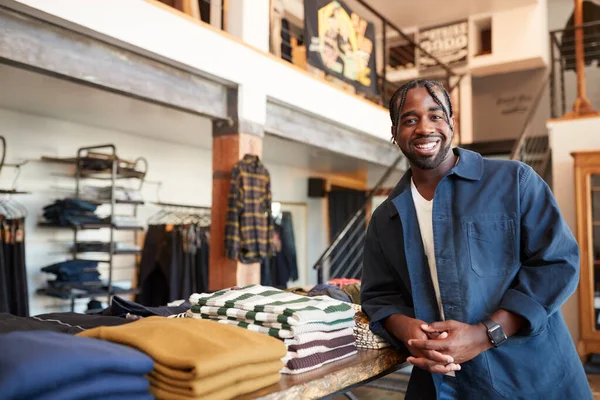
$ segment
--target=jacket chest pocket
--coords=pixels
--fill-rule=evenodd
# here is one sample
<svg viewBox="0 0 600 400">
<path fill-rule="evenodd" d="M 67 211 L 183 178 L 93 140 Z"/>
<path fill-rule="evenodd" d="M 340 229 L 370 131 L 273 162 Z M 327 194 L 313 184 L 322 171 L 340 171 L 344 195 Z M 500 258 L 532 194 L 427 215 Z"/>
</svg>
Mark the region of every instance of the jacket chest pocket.
<svg viewBox="0 0 600 400">
<path fill-rule="evenodd" d="M 472 270 L 479 276 L 501 276 L 510 275 L 514 270 L 516 266 L 516 250 L 515 227 L 514 219 L 507 219 L 503 220 L 466 222 L 466 227 L 468 239 L 469 256 Z"/>
</svg>

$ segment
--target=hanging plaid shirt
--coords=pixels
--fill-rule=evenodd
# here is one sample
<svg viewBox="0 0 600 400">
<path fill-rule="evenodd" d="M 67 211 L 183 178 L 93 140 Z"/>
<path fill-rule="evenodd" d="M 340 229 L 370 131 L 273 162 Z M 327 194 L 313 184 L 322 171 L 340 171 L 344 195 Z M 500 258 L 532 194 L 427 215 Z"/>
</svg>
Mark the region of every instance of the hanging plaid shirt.
<svg viewBox="0 0 600 400">
<path fill-rule="evenodd" d="M 238 259 L 244 263 L 251 263 L 260 262 L 267 256 L 272 255 L 273 243 L 273 220 L 271 214 L 271 197 L 270 176 L 268 171 L 257 156 L 247 154 L 234 166 L 232 170 L 225 235 L 226 257 L 233 259 Z"/>
</svg>

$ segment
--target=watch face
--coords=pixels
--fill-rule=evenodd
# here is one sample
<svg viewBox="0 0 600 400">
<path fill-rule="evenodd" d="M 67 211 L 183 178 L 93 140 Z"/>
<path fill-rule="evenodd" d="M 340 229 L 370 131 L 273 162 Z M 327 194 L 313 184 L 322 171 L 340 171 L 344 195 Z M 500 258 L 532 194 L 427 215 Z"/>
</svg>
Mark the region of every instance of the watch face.
<svg viewBox="0 0 600 400">
<path fill-rule="evenodd" d="M 498 345 L 504 342 L 507 338 L 499 324 L 488 331 L 491 340 L 494 345 Z"/>
</svg>

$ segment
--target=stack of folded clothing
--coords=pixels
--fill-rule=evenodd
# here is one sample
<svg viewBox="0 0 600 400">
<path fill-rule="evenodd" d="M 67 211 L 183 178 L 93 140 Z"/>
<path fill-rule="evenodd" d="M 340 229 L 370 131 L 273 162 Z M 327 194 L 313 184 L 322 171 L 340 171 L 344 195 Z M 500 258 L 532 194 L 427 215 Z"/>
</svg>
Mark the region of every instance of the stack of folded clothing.
<svg viewBox="0 0 600 400">
<path fill-rule="evenodd" d="M 28 332 L 16 332 L 0 335 L 0 348 L 2 352 L 0 359 L 0 397 L 5 400 L 16 399 L 59 399 L 63 400 L 80 399 L 121 399 L 144 400 L 153 398 L 149 391 L 149 381 L 145 376 L 154 368 L 152 359 L 139 351 L 123 346 L 97 340 L 48 331 Z"/>
<path fill-rule="evenodd" d="M 97 338 L 131 346 L 147 354 L 154 359 L 155 365 L 149 377 L 151 383 L 150 390 L 157 398 L 177 400 L 182 399 L 228 399 L 255 391 L 279 382 L 280 378 L 279 371 L 283 365 L 281 359 L 286 353 L 285 345 L 280 341 L 264 335 L 210 321 L 204 321 L 187 318 L 179 319 L 171 319 L 153 316 L 118 327 L 101 327 L 83 332 L 77 335 Z"/>
<path fill-rule="evenodd" d="M 100 218 L 95 212 L 97 208 L 96 204 L 78 199 L 74 198 L 66 198 L 63 200 L 58 200 L 54 203 L 45 207 L 43 215 L 46 221 L 54 225 L 63 226 L 73 226 L 97 224 L 104 224 L 109 222 L 109 219 L 105 218 Z"/>
<path fill-rule="evenodd" d="M 56 263 L 43 268 L 42 267 L 42 272 L 50 273 L 56 275 L 56 281 L 68 283 L 71 282 L 100 282 L 100 274 L 97 269 L 98 265 L 98 261 L 86 260 L 67 260 L 67 261 Z"/>
<path fill-rule="evenodd" d="M 282 339 L 287 339 L 288 351 L 283 360 L 287 365 L 281 372 L 291 374 L 300 373 L 315 369 L 325 364 L 356 354 L 356 348 L 351 329 L 354 325 L 354 311 L 350 305 L 325 296 L 307 297 L 260 285 L 251 285 L 241 288 L 233 288 L 209 294 L 195 294 L 190 297 L 191 309 L 187 314 L 194 318 L 216 320 L 223 324 L 234 325 Z"/>
<path fill-rule="evenodd" d="M 43 291 L 48 295 L 61 298 L 68 299 L 74 295 L 83 294 L 101 294 L 106 293 L 108 287 L 101 281 L 98 269 L 98 262 L 91 260 L 69 260 L 61 262 L 42 268 L 42 272 L 50 273 L 55 275 L 57 279 L 47 281 L 47 286 Z M 118 291 L 123 289 L 112 285 L 112 290 Z"/>
<path fill-rule="evenodd" d="M 382 338 L 371 331 L 370 326 L 370 322 L 367 316 L 362 311 L 362 307 L 357 304 L 351 304 L 355 311 L 355 319 L 356 325 L 354 328 L 354 335 L 356 339 L 356 345 L 358 348 L 371 349 L 382 349 L 390 346 L 390 344 Z"/>
<path fill-rule="evenodd" d="M 101 187 L 91 186 L 85 186 L 81 188 L 81 196 L 92 201 L 110 201 L 113 191 L 112 186 Z M 139 190 L 125 188 L 120 186 L 114 188 L 115 199 L 118 201 L 129 201 L 142 202 L 143 200 Z"/>
<path fill-rule="evenodd" d="M 74 250 L 81 253 L 86 252 L 110 252 L 110 242 L 92 241 L 84 241 L 75 243 L 74 248 L 71 248 L 71 251 Z M 115 242 L 114 245 L 114 252 L 137 252 L 142 251 L 140 247 L 135 245 L 121 242 Z"/>
<path fill-rule="evenodd" d="M 68 298 L 72 294 L 94 292 L 102 291 L 102 283 L 100 279 L 100 274 L 97 269 L 98 265 L 98 261 L 80 260 L 69 260 L 61 262 L 42 268 L 42 272 L 53 274 L 56 276 L 56 280 L 49 280 L 46 291 L 48 294 L 63 298 Z"/>
</svg>

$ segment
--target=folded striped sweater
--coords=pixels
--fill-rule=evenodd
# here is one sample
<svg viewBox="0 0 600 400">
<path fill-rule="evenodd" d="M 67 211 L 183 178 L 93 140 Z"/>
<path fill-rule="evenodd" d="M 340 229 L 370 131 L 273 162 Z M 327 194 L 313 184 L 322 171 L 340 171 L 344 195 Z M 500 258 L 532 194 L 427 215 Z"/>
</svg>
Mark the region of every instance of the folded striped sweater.
<svg viewBox="0 0 600 400">
<path fill-rule="evenodd" d="M 322 331 L 326 332 L 355 326 L 354 317 L 355 313 L 351 305 L 325 296 L 307 297 L 260 285 L 250 285 L 242 288 L 233 288 L 220 291 L 210 294 L 194 294 L 190 297 L 191 313 L 194 318 L 216 320 L 221 323 L 240 326 L 248 329 L 284 339 L 310 332 Z"/>
<path fill-rule="evenodd" d="M 307 297 L 260 285 L 249 285 L 239 289 L 228 289 L 209 294 L 194 294 L 189 298 L 192 306 L 196 305 L 213 307 L 209 313 L 225 313 L 225 309 L 238 309 L 234 316 L 240 319 L 261 320 L 267 322 L 276 322 L 293 324 L 298 324 L 314 322 L 329 322 L 354 316 L 354 311 L 349 304 L 325 296 Z M 241 318 L 243 311 L 250 312 Z M 221 307 L 220 311 L 213 309 Z"/>
<path fill-rule="evenodd" d="M 304 357 L 288 359 L 289 360 L 283 359 L 286 361 L 286 365 L 280 372 L 284 374 L 298 374 L 307 372 L 318 368 L 326 364 L 340 360 L 357 354 L 357 350 L 356 345 L 354 343 L 340 347 L 323 352 L 310 355 Z"/>
<path fill-rule="evenodd" d="M 234 319 L 230 317 L 216 316 L 197 314 L 192 312 L 188 312 L 188 316 L 198 319 L 207 319 L 216 321 L 223 324 L 237 326 L 256 332 L 262 333 L 274 337 L 282 339 L 290 339 L 303 334 L 312 332 L 319 333 L 338 330 L 344 328 L 353 328 L 355 319 L 351 318 L 325 323 L 313 323 L 291 326 L 287 324 L 273 323 L 245 320 L 243 321 Z"/>
</svg>

